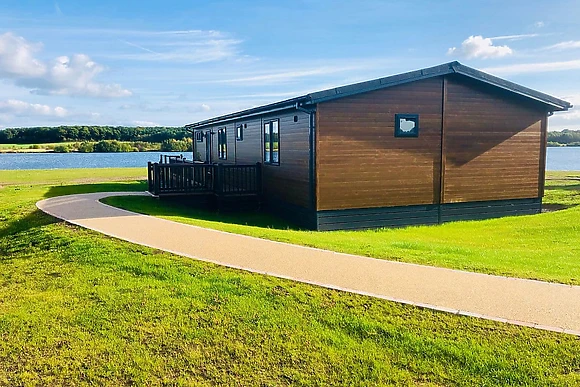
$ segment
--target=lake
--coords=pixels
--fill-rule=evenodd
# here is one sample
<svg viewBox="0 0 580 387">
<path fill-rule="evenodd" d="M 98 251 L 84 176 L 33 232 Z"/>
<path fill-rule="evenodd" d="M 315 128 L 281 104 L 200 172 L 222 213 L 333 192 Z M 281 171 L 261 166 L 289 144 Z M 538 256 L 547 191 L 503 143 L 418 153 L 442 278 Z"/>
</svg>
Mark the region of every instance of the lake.
<svg viewBox="0 0 580 387">
<path fill-rule="evenodd" d="M 580 147 L 547 147 L 547 161 L 546 170 L 551 171 L 580 171 Z"/>
<path fill-rule="evenodd" d="M 104 168 L 127 167 L 145 167 L 149 161 L 154 162 L 158 162 L 161 154 L 174 155 L 181 155 L 189 159 L 193 158 L 191 152 L 140 152 L 106 153 L 56 153 L 48 152 L 46 153 L 4 153 L 0 154 L 0 170 L 5 169 L 11 170 L 26 169 L 55 169 L 78 168 Z"/>
<path fill-rule="evenodd" d="M 123 167 L 145 167 L 148 161 L 159 161 L 160 154 L 183 155 L 191 160 L 191 152 L 176 152 L 172 153 L 160 152 L 131 152 L 127 153 L 6 153 L 0 154 L 0 169 L 16 170 L 21 169 L 52 169 L 75 168 L 100 168 Z M 549 147 L 547 155 L 547 170 L 551 171 L 558 170 L 569 170 L 580 171 L 580 147 Z"/>
</svg>

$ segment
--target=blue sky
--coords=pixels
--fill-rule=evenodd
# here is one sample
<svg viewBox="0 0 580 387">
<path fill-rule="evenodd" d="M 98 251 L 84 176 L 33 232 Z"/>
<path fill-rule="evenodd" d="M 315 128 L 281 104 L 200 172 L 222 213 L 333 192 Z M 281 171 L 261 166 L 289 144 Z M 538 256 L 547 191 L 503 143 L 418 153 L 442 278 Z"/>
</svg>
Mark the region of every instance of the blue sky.
<svg viewBox="0 0 580 387">
<path fill-rule="evenodd" d="M 110 125 L 156 125 L 179 126 L 214 116 L 327 88 L 399 73 L 455 60 L 580 105 L 580 1 L 543 2 L 537 1 L 358 1 L 169 1 L 61 0 L 57 1 L 3 0 L 0 12 L 0 127 L 72 124 Z M 557 114 L 550 119 L 550 130 L 580 129 L 580 107 L 576 110 Z"/>
</svg>

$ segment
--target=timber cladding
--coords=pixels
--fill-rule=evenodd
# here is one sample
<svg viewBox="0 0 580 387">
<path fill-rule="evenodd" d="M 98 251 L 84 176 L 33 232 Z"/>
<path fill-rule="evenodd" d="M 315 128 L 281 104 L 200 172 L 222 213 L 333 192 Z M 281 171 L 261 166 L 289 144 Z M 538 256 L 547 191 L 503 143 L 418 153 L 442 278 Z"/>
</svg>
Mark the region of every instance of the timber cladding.
<svg viewBox="0 0 580 387">
<path fill-rule="evenodd" d="M 235 141 L 235 160 L 237 164 L 251 164 L 262 161 L 262 142 L 261 119 L 258 117 L 245 120 L 240 120 L 235 123 L 234 128 L 240 125 L 243 127 L 243 141 Z M 234 140 L 236 135 L 235 130 L 230 134 Z"/>
<path fill-rule="evenodd" d="M 543 140 L 542 131 L 542 122 L 546 116 L 546 111 L 524 99 L 477 82 L 449 76 L 446 83 L 446 93 L 444 139 L 444 188 L 442 194 L 442 202 L 447 203 L 526 198 L 538 198 L 543 187 L 543 182 L 538 177 L 542 161 Z"/>
<path fill-rule="evenodd" d="M 541 197 L 543 186 L 544 143 L 546 111 L 541 105 L 519 96 L 459 75 L 448 75 L 365 93 L 319 104 L 317 108 L 316 189 L 318 211 L 354 208 L 371 208 L 534 198 Z M 395 137 L 395 114 L 419 115 L 419 135 L 415 138 Z"/>
<path fill-rule="evenodd" d="M 270 204 L 272 208 L 287 204 L 293 209 L 288 211 L 297 213 L 296 207 L 310 209 L 312 201 L 310 187 L 310 159 L 309 142 L 310 116 L 304 112 L 293 110 L 288 110 L 272 114 L 267 114 L 246 119 L 241 119 L 199 129 L 205 132 L 210 131 L 214 133 L 211 138 L 212 162 L 223 164 L 254 164 L 258 162 L 263 163 L 262 170 L 263 194 L 264 200 Z M 263 162 L 264 153 L 263 132 L 264 123 L 278 119 L 280 136 L 279 149 L 280 165 L 271 165 Z M 218 130 L 226 128 L 227 148 L 227 159 L 218 159 Z M 196 149 L 205 160 L 205 139 L 203 143 L 196 143 Z M 236 141 L 236 129 L 240 124 L 243 128 L 243 140 Z"/>
<path fill-rule="evenodd" d="M 278 119 L 280 131 L 279 155 L 280 165 L 263 164 L 263 177 L 264 199 L 269 202 L 281 201 L 304 208 L 311 207 L 309 175 L 309 131 L 310 123 L 308 114 L 293 110 L 283 113 L 266 115 L 262 117 L 262 122 Z M 297 121 L 293 120 L 296 115 Z"/>
<path fill-rule="evenodd" d="M 321 103 L 317 107 L 317 146 L 316 150 L 317 200 L 317 210 L 324 210 L 434 204 L 439 202 L 440 178 L 443 77 L 438 77 Z M 420 114 L 420 132 L 417 138 L 394 137 L 395 117 L 397 113 Z"/>
</svg>

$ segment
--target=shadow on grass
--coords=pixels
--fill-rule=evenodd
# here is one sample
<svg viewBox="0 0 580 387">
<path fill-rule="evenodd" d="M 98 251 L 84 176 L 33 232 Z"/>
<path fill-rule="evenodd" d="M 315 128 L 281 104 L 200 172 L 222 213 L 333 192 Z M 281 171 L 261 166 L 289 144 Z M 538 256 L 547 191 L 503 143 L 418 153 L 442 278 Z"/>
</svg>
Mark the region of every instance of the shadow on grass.
<svg viewBox="0 0 580 387">
<path fill-rule="evenodd" d="M 181 217 L 194 219 L 202 221 L 216 222 L 236 225 L 285 230 L 301 230 L 295 225 L 273 215 L 260 211 L 230 212 L 219 212 L 194 205 L 191 198 L 181 199 L 175 198 L 162 200 L 150 197 L 120 197 L 111 197 L 103 199 L 101 202 L 135 212 L 160 217 Z"/>
<path fill-rule="evenodd" d="M 568 185 L 552 185 L 546 186 L 546 191 L 553 190 L 559 190 L 576 191 L 580 191 L 580 184 L 570 184 Z"/>
<path fill-rule="evenodd" d="M 59 222 L 59 220 L 37 209 L 21 218 L 10 221 L 4 227 L 0 228 L 0 238 L 4 239 L 9 244 L 12 236 L 29 231 L 36 228 Z"/>
<path fill-rule="evenodd" d="M 66 185 L 56 186 L 52 186 L 43 197 L 48 198 L 66 195 L 102 192 L 147 191 L 147 181 L 134 181 L 132 182 L 113 182 L 90 184 Z"/>
</svg>

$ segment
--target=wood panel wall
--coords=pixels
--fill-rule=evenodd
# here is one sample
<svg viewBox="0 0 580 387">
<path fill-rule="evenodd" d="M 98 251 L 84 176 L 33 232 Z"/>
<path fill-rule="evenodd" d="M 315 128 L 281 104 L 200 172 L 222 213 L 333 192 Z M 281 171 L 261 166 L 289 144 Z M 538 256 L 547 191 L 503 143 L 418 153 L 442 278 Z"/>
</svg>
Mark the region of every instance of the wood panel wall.
<svg viewBox="0 0 580 387">
<path fill-rule="evenodd" d="M 287 203 L 310 210 L 312 201 L 310 193 L 309 172 L 309 138 L 310 118 L 308 114 L 294 110 L 274 113 L 214 126 L 210 129 L 215 132 L 212 142 L 212 162 L 220 163 L 252 164 L 263 161 L 263 122 L 267 120 L 280 119 L 280 165 L 263 164 L 263 176 L 264 198 L 273 205 Z M 217 130 L 226 126 L 228 147 L 228 160 L 219 160 L 217 149 Z M 238 124 L 246 125 L 243 141 L 236 141 L 236 133 L 235 129 Z M 205 139 L 203 143 L 197 143 L 198 150 L 202 156 L 202 160 L 205 160 Z M 294 116 L 298 116 L 298 121 L 294 122 Z M 211 128 L 203 128 L 204 132 Z"/>
<path fill-rule="evenodd" d="M 308 114 L 293 110 L 291 111 L 263 116 L 261 120 L 280 119 L 280 166 L 264 164 L 263 173 L 264 197 L 271 203 L 280 200 L 304 208 L 311 208 L 309 177 L 309 136 L 310 120 Z M 298 116 L 298 121 L 294 123 L 294 116 Z"/>
<path fill-rule="evenodd" d="M 317 195 L 317 210 L 326 210 L 414 205 L 438 203 L 440 188 L 441 137 L 442 121 L 442 93 L 443 79 L 439 77 L 380 90 L 319 104 L 317 110 L 317 147 L 316 151 Z M 420 133 L 418 138 L 394 138 L 395 113 L 419 114 Z"/>
<path fill-rule="evenodd" d="M 237 141 L 235 144 L 236 149 L 235 154 L 235 160 L 237 164 L 251 164 L 262 161 L 262 142 L 261 121 L 261 117 L 245 120 L 236 121 L 234 128 L 240 125 L 248 125 L 244 129 L 243 141 Z M 234 140 L 236 134 L 234 130 L 233 134 Z"/>
<path fill-rule="evenodd" d="M 444 140 L 444 188 L 442 194 L 442 203 L 448 203 L 541 197 L 543 179 L 538 176 L 542 169 L 541 160 L 543 144 L 542 122 L 546 119 L 546 113 L 541 106 L 515 95 L 463 77 L 449 76 L 447 80 L 446 92 Z"/>
</svg>

